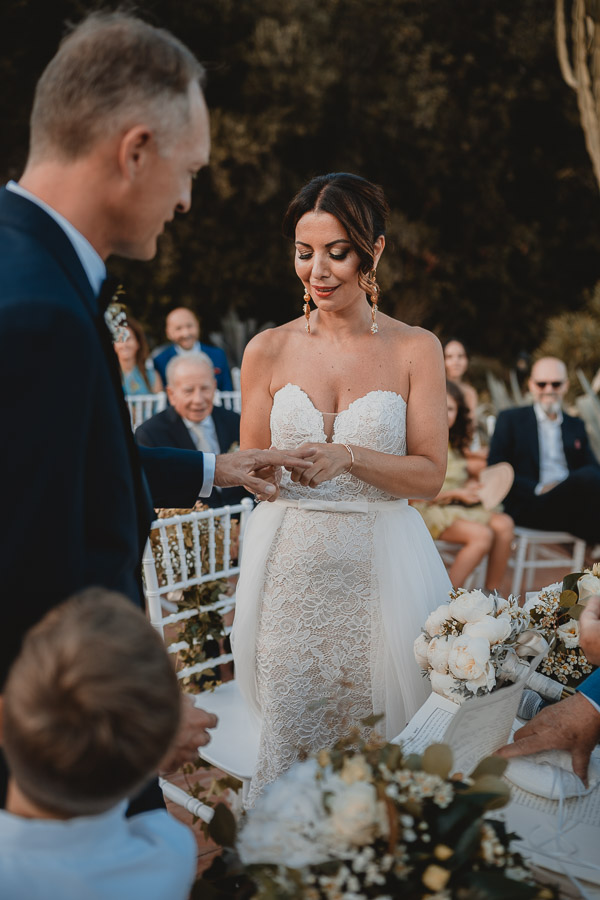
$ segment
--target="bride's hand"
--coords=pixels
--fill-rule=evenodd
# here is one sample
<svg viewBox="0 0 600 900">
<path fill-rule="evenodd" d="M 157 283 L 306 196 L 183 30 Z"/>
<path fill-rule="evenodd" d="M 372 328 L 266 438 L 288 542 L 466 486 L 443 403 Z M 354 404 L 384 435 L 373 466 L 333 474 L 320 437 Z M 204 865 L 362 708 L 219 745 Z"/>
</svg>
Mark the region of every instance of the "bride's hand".
<svg viewBox="0 0 600 900">
<path fill-rule="evenodd" d="M 308 450 L 313 451 L 310 457 L 311 465 L 307 468 L 291 470 L 291 481 L 307 486 L 315 487 L 348 471 L 352 461 L 348 450 L 344 444 L 332 443 L 305 443 L 298 448 L 299 451 Z"/>
</svg>

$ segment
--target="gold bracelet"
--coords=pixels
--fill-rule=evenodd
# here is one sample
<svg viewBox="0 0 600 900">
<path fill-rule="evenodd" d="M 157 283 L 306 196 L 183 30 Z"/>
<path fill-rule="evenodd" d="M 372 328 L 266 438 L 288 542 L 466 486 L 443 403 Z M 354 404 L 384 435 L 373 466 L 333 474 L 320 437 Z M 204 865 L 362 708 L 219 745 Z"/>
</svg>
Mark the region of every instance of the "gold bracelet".
<svg viewBox="0 0 600 900">
<path fill-rule="evenodd" d="M 343 442 L 343 446 L 346 448 L 350 455 L 351 460 L 349 468 L 345 470 L 345 473 L 350 474 L 352 471 L 354 464 L 355 461 L 353 452 L 351 448 L 348 444 L 344 443 Z"/>
</svg>

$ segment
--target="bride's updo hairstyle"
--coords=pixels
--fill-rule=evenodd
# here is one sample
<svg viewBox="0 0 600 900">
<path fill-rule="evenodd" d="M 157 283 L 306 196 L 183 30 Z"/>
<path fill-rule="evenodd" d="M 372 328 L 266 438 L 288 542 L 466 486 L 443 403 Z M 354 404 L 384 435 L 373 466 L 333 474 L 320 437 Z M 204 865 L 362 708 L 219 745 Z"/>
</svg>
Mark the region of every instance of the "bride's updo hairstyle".
<svg viewBox="0 0 600 900">
<path fill-rule="evenodd" d="M 374 243 L 380 235 L 385 235 L 385 226 L 390 211 L 382 188 L 359 176 L 346 173 L 332 173 L 315 177 L 298 192 L 289 205 L 284 217 L 282 229 L 285 237 L 293 241 L 298 221 L 308 212 L 325 212 L 334 216 L 345 229 L 360 261 L 358 280 L 360 286 L 368 296 L 372 295 L 375 282 L 371 275 L 374 265 Z"/>
</svg>

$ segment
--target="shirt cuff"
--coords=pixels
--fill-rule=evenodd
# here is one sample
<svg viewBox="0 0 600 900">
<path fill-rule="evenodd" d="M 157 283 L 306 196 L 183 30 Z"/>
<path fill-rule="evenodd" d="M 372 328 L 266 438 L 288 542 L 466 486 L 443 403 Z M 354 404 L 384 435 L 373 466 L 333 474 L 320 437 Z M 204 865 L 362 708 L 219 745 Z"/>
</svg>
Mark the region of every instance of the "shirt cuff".
<svg viewBox="0 0 600 900">
<path fill-rule="evenodd" d="M 209 497 L 212 492 L 214 484 L 215 469 L 216 463 L 216 455 L 213 453 L 203 453 L 203 459 L 204 473 L 203 482 L 199 494 L 200 499 Z"/>
<path fill-rule="evenodd" d="M 544 486 L 542 483 L 538 483 L 536 487 L 535 486 L 534 495 L 539 496 L 542 492 Z"/>
</svg>

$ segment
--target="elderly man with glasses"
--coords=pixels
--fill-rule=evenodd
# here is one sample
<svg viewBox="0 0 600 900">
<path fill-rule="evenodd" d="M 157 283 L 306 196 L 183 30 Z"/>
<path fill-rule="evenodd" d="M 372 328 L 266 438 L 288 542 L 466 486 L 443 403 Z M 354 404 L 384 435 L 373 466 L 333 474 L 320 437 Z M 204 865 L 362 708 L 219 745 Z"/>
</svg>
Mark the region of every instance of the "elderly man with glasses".
<svg viewBox="0 0 600 900">
<path fill-rule="evenodd" d="M 515 473 L 513 487 L 504 502 L 504 508 L 517 525 L 544 530 L 563 530 L 582 538 L 594 546 L 600 541 L 600 518 L 597 513 L 600 500 L 600 467 L 590 447 L 583 422 L 562 411 L 562 402 L 569 385 L 565 363 L 556 358 L 546 357 L 534 363 L 528 386 L 534 401 L 533 406 L 505 410 L 499 414 L 489 452 L 489 465 L 505 460 L 513 466 Z"/>
</svg>

